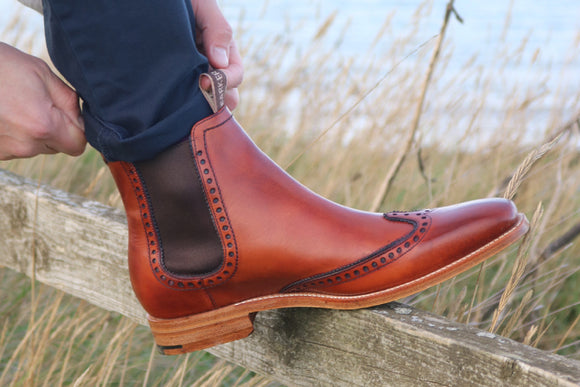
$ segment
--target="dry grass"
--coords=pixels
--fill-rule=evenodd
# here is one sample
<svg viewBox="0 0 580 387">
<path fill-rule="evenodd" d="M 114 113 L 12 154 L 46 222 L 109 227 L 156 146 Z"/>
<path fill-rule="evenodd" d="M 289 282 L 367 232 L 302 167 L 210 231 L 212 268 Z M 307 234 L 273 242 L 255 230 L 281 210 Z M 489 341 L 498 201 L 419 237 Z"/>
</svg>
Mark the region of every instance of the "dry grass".
<svg viewBox="0 0 580 387">
<path fill-rule="evenodd" d="M 525 59 L 522 47 L 499 47 L 494 65 L 484 69 L 471 58 L 454 74 L 445 73 L 445 64 L 453 59 L 451 51 L 444 44 L 439 66 L 435 69 L 415 137 L 380 210 L 434 207 L 482 197 L 508 195 L 534 222 L 525 241 L 452 280 L 404 300 L 413 305 L 575 359 L 580 359 L 580 248 L 577 238 L 559 239 L 580 222 L 580 163 L 578 119 L 580 95 L 564 95 L 559 88 L 565 79 L 544 79 L 541 91 L 518 83 L 506 84 L 501 112 L 492 104 L 491 91 L 496 79 L 506 74 L 506 56 L 523 71 L 536 71 L 535 58 Z M 262 149 L 303 183 L 328 198 L 359 209 L 371 209 L 380 184 L 409 133 L 421 97 L 422 84 L 434 45 L 432 41 L 417 50 L 415 31 L 397 39 L 393 46 L 378 57 L 345 58 L 324 43 L 329 30 L 335 27 L 334 14 L 324 20 L 308 47 L 298 50 L 286 36 L 270 36 L 254 42 L 238 32 L 247 68 L 241 104 L 235 115 Z M 3 269 L 0 293 L 7 301 L 0 308 L 3 323 L 0 333 L 0 384 L 29 385 L 182 384 L 211 385 L 265 385 L 269 382 L 201 353 L 171 359 L 153 355 L 149 332 L 125 320 L 46 288 L 31 290 L 30 281 Z M 4 163 L 0 166 L 117 207 L 121 205 L 112 181 L 95 150 L 89 150 L 77 160 L 61 155 Z M 530 141 L 529 131 L 543 106 L 551 106 L 544 130 L 536 132 Z M 391 28 L 388 18 L 375 37 L 376 42 Z M 421 24 L 425 9 L 418 11 L 416 23 Z"/>
<path fill-rule="evenodd" d="M 0 293 L 10 301 L 0 307 L 2 322 L 0 329 L 0 385 L 50 386 L 61 385 L 90 386 L 127 385 L 162 386 L 174 386 L 189 385 L 196 380 L 196 386 L 232 385 L 245 387 L 275 385 L 271 381 L 216 359 L 204 351 L 180 357 L 167 357 L 158 354 L 148 329 L 137 325 L 125 318 L 105 311 L 53 289 L 40 285 L 35 294 L 36 305 L 31 302 L 30 279 L 3 268 L 0 272 Z"/>
</svg>

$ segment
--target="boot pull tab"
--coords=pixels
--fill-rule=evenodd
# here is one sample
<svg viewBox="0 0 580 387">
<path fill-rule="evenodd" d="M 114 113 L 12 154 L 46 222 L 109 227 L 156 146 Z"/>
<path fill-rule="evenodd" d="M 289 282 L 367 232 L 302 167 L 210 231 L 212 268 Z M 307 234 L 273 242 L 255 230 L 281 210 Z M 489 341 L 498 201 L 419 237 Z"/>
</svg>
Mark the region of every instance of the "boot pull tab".
<svg viewBox="0 0 580 387">
<path fill-rule="evenodd" d="M 225 73 L 221 70 L 210 68 L 209 72 L 201 74 L 199 81 L 199 87 L 214 113 L 217 113 L 225 104 L 225 94 L 227 86 L 227 81 Z M 205 90 L 202 86 L 202 79 L 208 78 L 210 82 L 210 88 Z"/>
</svg>

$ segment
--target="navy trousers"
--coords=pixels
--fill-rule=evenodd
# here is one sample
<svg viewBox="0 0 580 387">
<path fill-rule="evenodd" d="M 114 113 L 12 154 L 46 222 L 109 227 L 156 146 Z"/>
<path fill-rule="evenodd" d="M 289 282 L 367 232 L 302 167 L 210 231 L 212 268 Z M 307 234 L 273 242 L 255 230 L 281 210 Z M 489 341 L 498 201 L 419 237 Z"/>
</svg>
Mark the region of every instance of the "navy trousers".
<svg viewBox="0 0 580 387">
<path fill-rule="evenodd" d="M 195 22 L 190 0 L 43 0 L 46 38 L 50 56 L 58 70 L 74 87 L 83 100 L 83 113 L 87 140 L 110 161 L 139 161 L 148 159 L 187 136 L 193 124 L 211 114 L 211 110 L 198 88 L 199 75 L 208 68 L 207 59 L 197 51 L 195 40 Z"/>
</svg>

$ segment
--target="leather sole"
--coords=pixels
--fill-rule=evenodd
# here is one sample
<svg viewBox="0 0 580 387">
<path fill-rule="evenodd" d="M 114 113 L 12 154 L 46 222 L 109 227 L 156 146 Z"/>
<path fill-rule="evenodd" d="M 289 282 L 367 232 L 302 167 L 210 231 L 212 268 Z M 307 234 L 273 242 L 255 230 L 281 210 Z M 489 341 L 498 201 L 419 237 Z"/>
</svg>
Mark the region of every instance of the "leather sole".
<svg viewBox="0 0 580 387">
<path fill-rule="evenodd" d="M 518 214 L 518 222 L 509 230 L 494 240 L 462 258 L 425 276 L 395 287 L 363 295 L 341 296 L 313 293 L 283 293 L 253 298 L 211 311 L 174 319 L 161 319 L 148 316 L 152 333 L 161 353 L 168 355 L 182 354 L 207 348 L 247 337 L 253 332 L 253 323 L 256 312 L 268 310 L 295 307 L 306 307 L 349 310 L 375 306 L 399 299 L 429 288 L 473 267 L 515 242 L 529 230 L 529 224 L 524 214 Z"/>
</svg>

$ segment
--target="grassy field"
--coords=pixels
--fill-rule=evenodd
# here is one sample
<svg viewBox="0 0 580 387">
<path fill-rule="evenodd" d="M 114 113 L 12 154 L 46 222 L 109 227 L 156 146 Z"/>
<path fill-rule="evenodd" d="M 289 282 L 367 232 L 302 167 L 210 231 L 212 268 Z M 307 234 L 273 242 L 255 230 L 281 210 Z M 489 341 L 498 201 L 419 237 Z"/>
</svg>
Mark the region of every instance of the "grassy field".
<svg viewBox="0 0 580 387">
<path fill-rule="evenodd" d="M 468 60 L 457 73 L 447 74 L 445 64 L 453 59 L 452 50 L 444 44 L 427 91 L 416 134 L 409 148 L 404 147 L 416 115 L 435 40 L 417 50 L 413 33 L 401 37 L 391 49 L 380 57 L 342 57 L 322 44 L 333 17 L 322 21 L 307 50 L 297 50 L 286 36 L 265 37 L 263 41 L 253 41 L 238 33 L 247 70 L 236 117 L 263 150 L 304 184 L 332 200 L 361 209 L 370 209 L 382 193 L 381 183 L 402 151 L 406 157 L 378 209 L 382 211 L 440 206 L 483 197 L 506 195 L 509 179 L 519 182 L 509 195 L 534 224 L 525 241 L 444 284 L 403 300 L 410 304 L 580 361 L 580 245 L 573 232 L 580 223 L 580 161 L 578 120 L 580 93 L 571 96 L 560 92 L 565 79 L 544 79 L 542 90 L 515 83 L 506 86 L 500 111 L 489 98 L 492 81 L 506 72 L 505 54 L 524 71 L 535 71 L 535 58 L 525 59 L 520 48 L 498 48 L 496 65 L 485 69 Z M 0 385 L 191 385 L 275 385 L 271 381 L 221 361 L 204 352 L 178 357 L 164 357 L 154 353 L 149 332 L 125 319 L 38 284 L 7 269 L 0 269 L 0 295 L 4 301 L 0 307 Z M 90 149 L 77 159 L 61 155 L 0 163 L 0 167 L 119 208 L 121 200 L 98 153 Z M 546 127 L 531 134 L 529 129 L 536 126 L 539 109 L 548 117 Z M 18 22 L 9 28 L 20 28 Z"/>
</svg>

